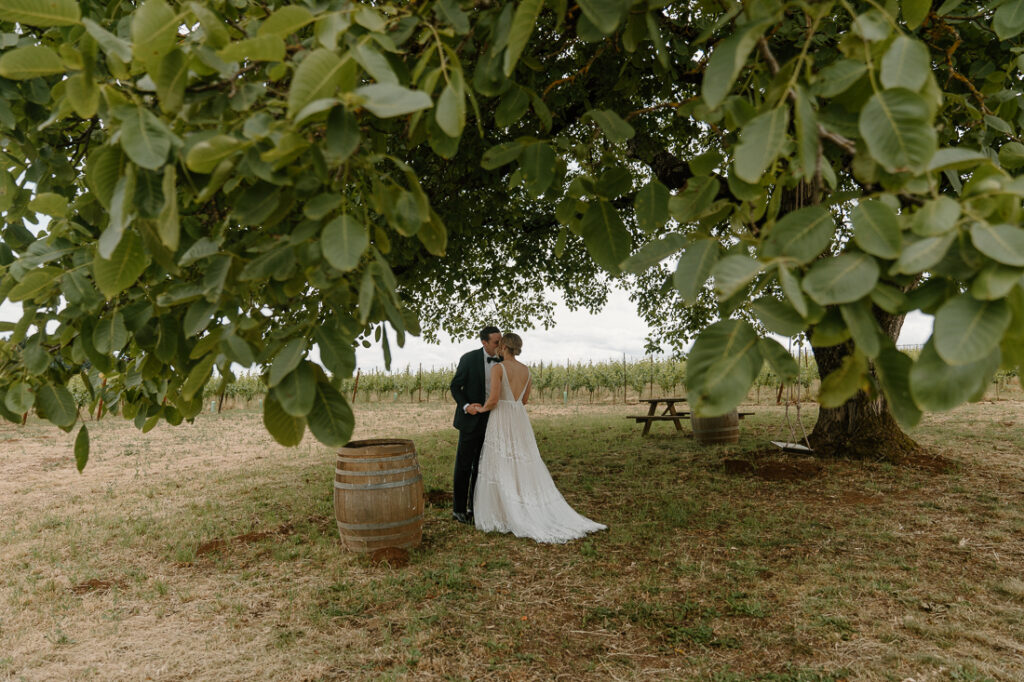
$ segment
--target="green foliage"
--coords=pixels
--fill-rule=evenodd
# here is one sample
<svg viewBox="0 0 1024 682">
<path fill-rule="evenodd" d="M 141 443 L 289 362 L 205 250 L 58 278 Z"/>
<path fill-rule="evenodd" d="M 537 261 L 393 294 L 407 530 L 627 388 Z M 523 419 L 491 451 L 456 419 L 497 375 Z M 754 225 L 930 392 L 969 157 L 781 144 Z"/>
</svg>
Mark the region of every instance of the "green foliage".
<svg viewBox="0 0 1024 682">
<path fill-rule="evenodd" d="M 675 351 L 696 336 L 701 357 L 687 377 L 708 410 L 730 409 L 777 351 L 757 341 L 764 329 L 815 329 L 815 341 L 851 339 L 859 360 L 847 363 L 832 400 L 858 387 L 915 403 L 903 412 L 949 408 L 977 391 L 947 390 L 932 379 L 974 368 L 1019 367 L 1024 329 L 1020 125 L 1021 3 L 960 3 L 956 13 L 928 13 L 927 3 L 806 3 L 800 6 L 753 0 L 741 11 L 703 2 L 620 1 L 488 3 L 467 11 L 451 0 L 408 3 L 165 2 L 106 4 L 86 0 L 11 0 L 0 11 L 0 211 L 0 296 L 22 304 L 22 319 L 0 328 L 0 385 L 6 418 L 18 419 L 14 407 L 37 410 L 65 429 L 74 425 L 63 386 L 84 372 L 100 401 L 146 428 L 195 416 L 211 380 L 229 387 L 232 362 L 254 367 L 266 387 L 294 386 L 313 343 L 330 344 L 322 356 L 333 377 L 313 366 L 312 390 L 272 401 L 292 420 L 307 420 L 315 436 L 332 445 L 348 437 L 352 414 L 335 385 L 351 370 L 354 345 L 378 343 L 386 357 L 412 333 L 464 335 L 487 321 L 518 329 L 551 319 L 550 291 L 560 289 L 571 306 L 600 307 L 609 280 L 625 265 L 640 308 Z M 898 317 L 914 310 L 942 313 L 930 350 L 880 381 L 872 367 L 885 351 L 880 312 Z M 291 443 L 299 426 L 273 418 L 277 434 Z M 713 347 L 721 339 L 742 349 L 734 358 Z"/>
</svg>

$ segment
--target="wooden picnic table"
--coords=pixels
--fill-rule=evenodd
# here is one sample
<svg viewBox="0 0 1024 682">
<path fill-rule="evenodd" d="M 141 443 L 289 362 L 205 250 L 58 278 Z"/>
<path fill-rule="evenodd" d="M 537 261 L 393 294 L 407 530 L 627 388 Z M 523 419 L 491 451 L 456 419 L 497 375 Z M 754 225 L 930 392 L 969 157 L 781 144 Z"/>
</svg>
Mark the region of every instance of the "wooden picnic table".
<svg viewBox="0 0 1024 682">
<path fill-rule="evenodd" d="M 663 397 L 659 398 L 640 399 L 639 403 L 649 403 L 649 411 L 647 415 L 638 415 L 626 416 L 630 419 L 635 419 L 637 423 L 645 423 L 642 435 L 646 436 L 650 432 L 651 424 L 655 421 L 673 421 L 677 431 L 682 431 L 681 420 L 689 417 L 689 412 L 678 413 L 675 408 L 675 404 L 681 402 L 688 402 L 686 397 Z M 665 408 L 661 415 L 656 414 L 659 405 L 665 403 Z"/>
<path fill-rule="evenodd" d="M 673 421 L 677 431 L 682 431 L 681 420 L 690 419 L 691 415 L 690 411 L 678 412 L 675 408 L 675 403 L 688 402 L 686 397 L 663 397 L 658 398 L 639 399 L 639 403 L 649 403 L 649 412 L 645 415 L 628 415 L 626 419 L 633 419 L 638 423 L 644 423 L 643 436 L 647 436 L 654 421 Z M 753 415 L 753 412 L 738 412 L 739 419 Z M 655 414 L 662 403 L 665 407 L 661 414 Z"/>
</svg>

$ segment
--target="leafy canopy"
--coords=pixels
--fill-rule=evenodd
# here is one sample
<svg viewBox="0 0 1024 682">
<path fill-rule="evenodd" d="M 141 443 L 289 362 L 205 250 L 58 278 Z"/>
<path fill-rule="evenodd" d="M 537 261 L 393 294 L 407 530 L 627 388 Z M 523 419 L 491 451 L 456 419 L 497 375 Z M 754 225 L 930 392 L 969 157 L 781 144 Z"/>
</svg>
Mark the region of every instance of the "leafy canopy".
<svg viewBox="0 0 1024 682">
<path fill-rule="evenodd" d="M 956 2 L 814 3 L 619 0 L 383 3 L 147 0 L 137 6 L 73 0 L 13 0 L 0 7 L 0 209 L 4 217 L 0 258 L 0 297 L 22 304 L 23 315 L 0 344 L 0 414 L 14 422 L 31 410 L 70 431 L 79 417 L 65 384 L 83 374 L 95 410 L 116 410 L 145 430 L 195 417 L 208 381 L 231 382 L 231 363 L 260 366 L 270 390 L 263 420 L 278 442 L 298 444 L 307 428 L 325 444 L 345 443 L 354 421 L 337 380 L 353 372 L 355 343 L 379 343 L 388 358 L 391 340 L 442 327 L 463 333 L 496 307 L 518 324 L 551 313 L 544 291 L 562 287 L 574 304 L 600 305 L 606 276 L 634 273 L 638 301 L 667 330 L 701 328 L 689 379 L 697 409 L 713 415 L 738 403 L 766 360 L 786 375 L 786 356 L 757 332 L 811 329 L 818 346 L 854 340 L 856 356 L 823 399 L 841 402 L 872 381 L 869 359 L 890 368 L 874 388 L 900 404 L 900 421 L 909 426 L 924 409 L 945 409 L 972 397 L 974 384 L 957 379 L 1021 363 L 1024 334 L 1024 229 L 1019 228 L 1024 166 L 1018 56 L 1024 0 L 988 6 Z M 899 359 L 871 315 L 872 308 L 936 313 L 935 336 L 918 360 Z M 84 467 L 89 441 L 83 426 L 75 449 Z M 308 360 L 315 343 L 322 362 Z"/>
</svg>

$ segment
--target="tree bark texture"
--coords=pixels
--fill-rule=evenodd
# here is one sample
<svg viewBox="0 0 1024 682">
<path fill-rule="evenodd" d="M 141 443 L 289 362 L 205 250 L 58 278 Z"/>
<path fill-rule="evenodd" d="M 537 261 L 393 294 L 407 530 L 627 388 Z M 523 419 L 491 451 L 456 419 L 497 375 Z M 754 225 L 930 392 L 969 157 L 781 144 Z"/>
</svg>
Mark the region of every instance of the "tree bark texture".
<svg viewBox="0 0 1024 682">
<path fill-rule="evenodd" d="M 809 438 L 810 444 L 818 456 L 881 460 L 897 463 L 907 457 L 922 454 L 924 450 L 900 428 L 893 417 L 883 393 L 873 399 L 861 390 L 854 397 L 838 408 L 820 408 L 817 421 Z M 819 374 L 822 378 L 839 368 L 844 358 L 853 352 L 853 343 L 849 341 L 837 346 L 813 348 Z M 895 343 L 906 315 L 892 315 L 875 307 L 875 315 L 883 332 Z M 875 368 L 870 364 L 872 376 Z"/>
</svg>

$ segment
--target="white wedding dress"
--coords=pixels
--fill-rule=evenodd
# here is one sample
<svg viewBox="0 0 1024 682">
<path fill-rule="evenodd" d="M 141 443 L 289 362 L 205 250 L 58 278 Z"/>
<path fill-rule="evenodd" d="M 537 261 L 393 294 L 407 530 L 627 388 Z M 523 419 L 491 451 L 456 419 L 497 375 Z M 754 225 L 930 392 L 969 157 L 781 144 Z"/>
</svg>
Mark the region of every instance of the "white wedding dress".
<svg viewBox="0 0 1024 682">
<path fill-rule="evenodd" d="M 510 532 L 519 537 L 528 537 L 543 543 L 563 543 L 608 527 L 582 516 L 572 509 L 558 490 L 541 458 L 530 421 L 522 401 L 529 380 L 518 398 L 514 397 L 503 366 L 500 399 L 490 415 L 481 454 L 475 488 L 473 510 L 476 528 L 485 531 Z"/>
</svg>

